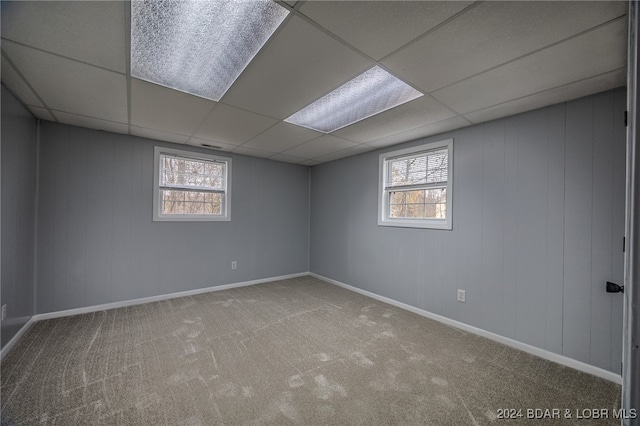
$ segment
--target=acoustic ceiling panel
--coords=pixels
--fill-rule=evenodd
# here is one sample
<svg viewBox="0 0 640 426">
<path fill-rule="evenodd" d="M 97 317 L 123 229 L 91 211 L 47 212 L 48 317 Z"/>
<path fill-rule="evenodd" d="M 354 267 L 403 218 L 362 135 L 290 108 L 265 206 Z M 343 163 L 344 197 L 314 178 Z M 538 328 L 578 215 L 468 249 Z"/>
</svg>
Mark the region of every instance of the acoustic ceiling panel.
<svg viewBox="0 0 640 426">
<path fill-rule="evenodd" d="M 350 140 L 362 143 L 414 128 L 423 126 L 430 123 L 439 121 L 453 116 L 456 114 L 429 95 L 427 95 L 397 107 L 383 114 L 377 115 L 350 126 L 344 128 L 334 133 L 337 136 Z"/>
<path fill-rule="evenodd" d="M 382 63 L 397 75 L 426 92 L 431 92 L 557 42 L 625 14 L 627 5 L 623 2 L 531 2 L 515 1 L 511 2 L 492 1 L 479 4 L 461 16 L 385 60 Z"/>
<path fill-rule="evenodd" d="M 126 77 L 122 74 L 99 68 L 4 40 L 2 46 L 4 51 L 48 107 L 56 110 L 93 117 L 105 120 L 126 123 L 128 119 L 127 108 L 127 94 Z"/>
<path fill-rule="evenodd" d="M 223 104 L 219 104 L 198 128 L 194 135 L 199 138 L 213 140 L 236 145 L 240 145 L 277 123 L 277 120 L 257 114 L 246 111 Z"/>
<path fill-rule="evenodd" d="M 613 87 L 620 87 L 626 85 L 626 68 L 620 68 L 620 69 L 593 77 L 564 85 L 530 95 L 465 114 L 465 117 L 474 123 L 478 123 L 528 111 L 538 108 L 563 102 L 607 90 Z"/>
<path fill-rule="evenodd" d="M 464 127 L 470 125 L 471 122 L 459 115 L 447 119 L 409 130 L 397 133 L 367 142 L 367 145 L 378 148 L 394 145 L 405 141 L 409 141 L 437 134 Z"/>
<path fill-rule="evenodd" d="M 209 113 L 215 104 L 209 100 L 137 79 L 131 79 L 131 125 L 177 134 L 190 136 Z"/>
<path fill-rule="evenodd" d="M 358 144 L 330 135 L 326 135 L 291 149 L 284 152 L 285 155 L 289 155 L 307 159 L 311 159 L 332 153 L 333 152 L 338 151 L 356 146 Z"/>
<path fill-rule="evenodd" d="M 271 152 L 278 153 L 316 138 L 322 135 L 321 133 L 301 127 L 284 122 L 281 122 L 262 133 L 245 144 L 245 147 L 253 148 Z"/>
<path fill-rule="evenodd" d="M 435 92 L 431 94 L 459 113 L 463 114 L 580 80 L 624 67 L 626 63 L 626 51 L 625 46 L 614 47 L 614 41 L 624 37 L 627 27 L 626 19 L 619 19 L 613 22 L 549 48 L 478 75 Z"/>
<path fill-rule="evenodd" d="M 623 1 L 446 2 L 374 1 L 342 2 L 277 2 L 274 8 L 288 15 L 218 103 L 128 76 L 131 6 L 138 7 L 141 2 L 109 1 L 2 2 L 2 82 L 40 118 L 101 129 L 110 128 L 164 141 L 197 145 L 203 140 L 220 145 L 223 150 L 309 165 L 347 156 L 359 150 L 387 146 L 467 126 L 474 122 L 494 119 L 625 85 L 626 19 L 627 3 Z M 380 58 L 382 68 L 426 95 L 332 132 L 332 136 L 363 144 L 350 148 L 332 147 L 336 150 L 308 161 L 287 152 L 324 134 L 287 123 L 284 119 L 373 67 Z M 162 35 L 162 25 L 151 32 Z M 216 38 L 222 37 L 218 30 L 212 31 Z M 191 6 L 211 6 L 202 2 Z M 241 1 L 243 7 L 254 3 Z"/>
<path fill-rule="evenodd" d="M 299 10 L 311 19 L 374 59 L 379 60 L 446 20 L 472 3 L 468 1 L 378 1 L 369 2 L 357 1 L 310 1 L 303 3 Z"/>
<path fill-rule="evenodd" d="M 85 116 L 58 111 L 53 111 L 53 112 L 61 123 L 88 128 L 103 130 L 117 133 L 126 134 L 129 132 L 129 127 L 127 124 L 112 122 Z"/>
<path fill-rule="evenodd" d="M 137 136 L 146 138 L 166 141 L 181 144 L 185 144 L 189 141 L 189 136 L 183 135 L 174 134 L 172 133 L 159 131 L 155 129 L 149 129 L 141 127 L 135 126 L 131 126 L 131 134 Z"/>
<path fill-rule="evenodd" d="M 127 3 L 118 1 L 3 1 L 1 5 L 2 25 L 2 37 L 63 56 L 123 73 L 126 72 L 127 55 L 125 14 Z"/>
<path fill-rule="evenodd" d="M 224 103 L 275 118 L 283 119 L 354 77 L 373 64 L 301 18 L 293 16 L 274 37 L 265 49 L 253 62 L 230 89 L 222 100 Z"/>
<path fill-rule="evenodd" d="M 43 107 L 42 103 L 10 64 L 9 61 L 3 59 L 1 62 L 1 70 L 2 80 L 20 100 L 26 105 L 33 106 Z"/>
</svg>

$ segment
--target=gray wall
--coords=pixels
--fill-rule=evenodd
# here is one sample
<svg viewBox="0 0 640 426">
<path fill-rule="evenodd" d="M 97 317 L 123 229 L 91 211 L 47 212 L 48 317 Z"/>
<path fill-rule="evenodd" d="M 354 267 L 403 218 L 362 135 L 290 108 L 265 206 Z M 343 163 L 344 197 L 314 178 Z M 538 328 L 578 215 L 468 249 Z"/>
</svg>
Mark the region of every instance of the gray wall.
<svg viewBox="0 0 640 426">
<path fill-rule="evenodd" d="M 625 170 L 625 130 L 622 119 L 627 95 L 624 88 L 409 143 L 403 147 L 454 137 L 454 208 L 453 231 L 377 227 L 378 155 L 382 150 L 313 167 L 311 177 L 311 271 L 374 293 L 541 348 L 619 373 L 621 360 L 622 295 L 606 294 L 603 285 L 608 280 L 623 282 L 623 257 Z M 456 288 L 467 290 L 467 303 L 456 302 Z"/>
<path fill-rule="evenodd" d="M 34 314 L 34 269 L 36 177 L 37 153 L 37 133 L 36 120 L 26 109 L 3 85 L 1 97 L 2 98 L 1 163 L 1 231 L 0 263 L 1 279 L 0 304 L 7 304 L 7 318 L 1 325 L 1 342 L 2 348 Z"/>
<path fill-rule="evenodd" d="M 233 155 L 231 222 L 152 222 L 153 149 L 155 145 L 178 146 L 135 137 L 45 122 L 41 122 L 40 175 L 39 179 L 37 313 L 50 312 L 308 271 L 308 219 L 309 195 L 307 167 L 250 157 Z M 230 263 L 234 260 L 238 262 L 238 270 L 231 270 Z M 182 148 L 212 153 L 208 150 L 182 146 Z"/>
</svg>

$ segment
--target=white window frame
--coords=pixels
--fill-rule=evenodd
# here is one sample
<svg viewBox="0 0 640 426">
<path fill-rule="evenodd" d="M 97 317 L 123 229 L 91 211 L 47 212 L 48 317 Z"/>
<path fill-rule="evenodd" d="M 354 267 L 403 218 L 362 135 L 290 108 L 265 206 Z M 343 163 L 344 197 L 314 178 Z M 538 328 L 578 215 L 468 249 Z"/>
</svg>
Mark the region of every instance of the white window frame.
<svg viewBox="0 0 640 426">
<path fill-rule="evenodd" d="M 424 144 L 409 148 L 402 149 L 379 154 L 378 214 L 378 226 L 384 226 L 434 229 L 451 230 L 453 212 L 452 208 L 453 194 L 452 187 L 453 189 L 454 163 L 453 139 Z M 387 187 L 388 165 L 390 161 L 396 158 L 438 150 L 442 150 L 445 147 L 448 151 L 448 168 L 446 188 L 446 219 L 423 219 L 391 218 L 389 215 L 389 195 L 392 189 Z"/>
<path fill-rule="evenodd" d="M 224 157 L 191 151 L 155 146 L 154 149 L 154 184 L 153 199 L 153 221 L 231 221 L 231 187 L 232 165 L 232 159 L 228 157 Z M 171 215 L 162 213 L 162 202 L 160 182 L 161 178 L 160 173 L 161 169 L 160 164 L 160 159 L 163 154 L 194 160 L 222 162 L 226 163 L 226 169 L 225 184 L 222 211 L 222 215 L 211 215 L 173 214 Z"/>
</svg>

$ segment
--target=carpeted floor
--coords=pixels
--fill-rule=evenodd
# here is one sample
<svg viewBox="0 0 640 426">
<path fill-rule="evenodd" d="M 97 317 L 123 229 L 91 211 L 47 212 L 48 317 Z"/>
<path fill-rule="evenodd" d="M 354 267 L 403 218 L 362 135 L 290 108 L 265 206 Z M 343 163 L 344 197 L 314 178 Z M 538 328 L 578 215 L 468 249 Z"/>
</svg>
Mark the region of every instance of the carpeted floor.
<svg viewBox="0 0 640 426">
<path fill-rule="evenodd" d="M 309 277 L 288 280 L 64 318 L 36 322 L 6 357 L 1 366 L 2 418 L 4 424 L 234 425 L 238 424 L 461 425 L 531 423 L 537 424 L 620 424 L 611 413 L 620 405 L 620 387 L 610 382 L 544 360 Z M 527 420 L 527 409 L 561 409 L 561 419 Z M 576 414 L 594 409 L 609 409 L 610 420 L 576 420 Z M 502 420 L 503 409 L 522 410 L 520 420 Z M 565 420 L 566 409 L 573 419 Z"/>
</svg>

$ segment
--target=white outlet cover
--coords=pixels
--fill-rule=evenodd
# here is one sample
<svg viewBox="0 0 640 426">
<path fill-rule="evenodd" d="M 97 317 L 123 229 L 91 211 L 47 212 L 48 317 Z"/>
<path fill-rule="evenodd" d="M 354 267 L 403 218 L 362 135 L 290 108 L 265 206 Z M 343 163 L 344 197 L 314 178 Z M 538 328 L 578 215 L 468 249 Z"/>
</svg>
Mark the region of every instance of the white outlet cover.
<svg viewBox="0 0 640 426">
<path fill-rule="evenodd" d="M 460 302 L 466 302 L 466 291 L 464 290 L 457 290 L 457 300 Z"/>
</svg>

